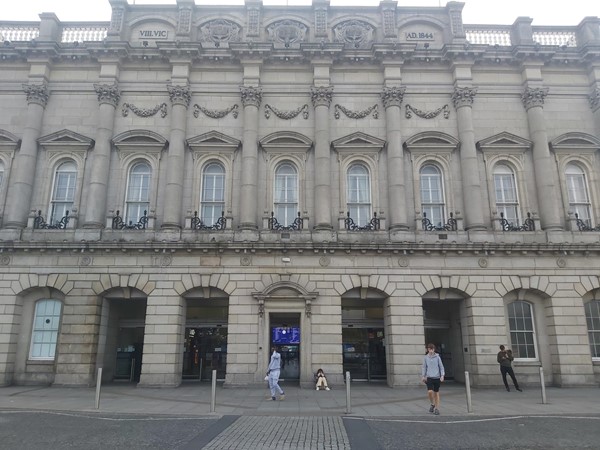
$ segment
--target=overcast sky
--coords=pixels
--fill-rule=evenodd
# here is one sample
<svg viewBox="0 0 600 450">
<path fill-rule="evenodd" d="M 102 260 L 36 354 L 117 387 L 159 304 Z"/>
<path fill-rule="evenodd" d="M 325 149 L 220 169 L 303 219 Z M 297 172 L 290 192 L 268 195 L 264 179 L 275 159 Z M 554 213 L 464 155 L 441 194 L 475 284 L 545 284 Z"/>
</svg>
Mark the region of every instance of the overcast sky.
<svg viewBox="0 0 600 450">
<path fill-rule="evenodd" d="M 465 4 L 463 11 L 463 22 L 469 24 L 512 24 L 517 17 L 524 16 L 533 18 L 533 25 L 577 25 L 585 16 L 600 16 L 600 0 L 462 0 Z M 61 21 L 109 21 L 111 12 L 109 0 L 4 0 L 0 20 L 15 20 L 38 21 L 40 12 L 54 12 Z M 398 0 L 398 6 L 445 6 L 446 0 Z M 380 0 L 330 0 L 331 6 L 351 5 L 356 6 L 377 6 Z M 310 5 L 312 0 L 263 0 L 263 5 Z M 196 4 L 220 4 L 239 5 L 244 4 L 244 0 L 196 0 Z M 176 0 L 127 0 L 131 4 L 176 4 Z"/>
</svg>

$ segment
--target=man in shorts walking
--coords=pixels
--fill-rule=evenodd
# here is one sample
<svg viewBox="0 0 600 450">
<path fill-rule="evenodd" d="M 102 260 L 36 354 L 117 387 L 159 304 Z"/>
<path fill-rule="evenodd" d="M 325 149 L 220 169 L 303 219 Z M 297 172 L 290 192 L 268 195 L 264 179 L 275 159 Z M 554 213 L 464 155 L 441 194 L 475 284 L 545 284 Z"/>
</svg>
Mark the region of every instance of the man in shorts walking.
<svg viewBox="0 0 600 450">
<path fill-rule="evenodd" d="M 426 346 L 427 352 L 423 360 L 422 371 L 422 381 L 427 385 L 428 397 L 431 405 L 428 412 L 438 415 L 440 414 L 439 410 L 440 398 L 439 391 L 441 383 L 444 379 L 445 372 L 443 364 L 439 355 L 435 351 L 435 345 L 431 343 Z"/>
</svg>

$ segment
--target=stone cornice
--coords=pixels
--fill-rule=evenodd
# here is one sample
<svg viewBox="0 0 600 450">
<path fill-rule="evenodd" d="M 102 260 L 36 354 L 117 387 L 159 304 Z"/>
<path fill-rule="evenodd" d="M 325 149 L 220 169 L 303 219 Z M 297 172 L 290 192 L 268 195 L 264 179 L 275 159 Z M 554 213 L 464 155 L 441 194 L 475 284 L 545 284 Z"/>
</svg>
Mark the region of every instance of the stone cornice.
<svg viewBox="0 0 600 450">
<path fill-rule="evenodd" d="M 549 88 L 535 88 L 527 87 L 524 91 L 521 96 L 522 103 L 526 110 L 536 106 L 543 107 L 545 99 L 549 92 Z"/>
</svg>

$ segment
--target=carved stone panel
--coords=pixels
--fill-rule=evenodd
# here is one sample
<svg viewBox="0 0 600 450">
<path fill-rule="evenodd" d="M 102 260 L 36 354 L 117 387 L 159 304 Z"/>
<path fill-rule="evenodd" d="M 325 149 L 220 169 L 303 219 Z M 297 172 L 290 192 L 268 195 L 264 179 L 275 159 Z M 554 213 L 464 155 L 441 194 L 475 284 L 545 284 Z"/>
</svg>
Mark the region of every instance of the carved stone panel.
<svg viewBox="0 0 600 450">
<path fill-rule="evenodd" d="M 222 19 L 216 19 L 203 24 L 200 28 L 200 41 L 203 43 L 213 43 L 218 47 L 221 43 L 230 42 L 238 42 L 240 39 L 240 26 L 231 21 Z"/>
<path fill-rule="evenodd" d="M 308 29 L 305 25 L 297 21 L 291 20 L 282 20 L 273 23 L 267 27 L 270 42 L 282 44 L 286 47 L 288 47 L 293 44 L 299 44 L 305 40 L 306 34 Z"/>
<path fill-rule="evenodd" d="M 367 48 L 372 44 L 374 29 L 371 25 L 365 22 L 357 20 L 348 20 L 336 25 L 333 30 L 336 43 L 337 42 L 343 43 L 354 48 Z"/>
</svg>

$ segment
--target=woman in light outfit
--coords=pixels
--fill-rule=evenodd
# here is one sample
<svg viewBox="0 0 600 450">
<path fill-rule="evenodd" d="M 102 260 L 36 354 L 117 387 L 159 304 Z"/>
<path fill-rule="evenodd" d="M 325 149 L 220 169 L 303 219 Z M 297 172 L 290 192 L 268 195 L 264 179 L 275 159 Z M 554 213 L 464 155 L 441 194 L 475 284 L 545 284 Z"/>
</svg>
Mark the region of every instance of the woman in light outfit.
<svg viewBox="0 0 600 450">
<path fill-rule="evenodd" d="M 280 396 L 280 400 L 284 400 L 285 396 L 284 392 L 279 385 L 279 381 L 281 362 L 281 355 L 277 352 L 277 348 L 273 347 L 270 361 L 267 373 L 270 391 L 271 395 L 271 398 L 274 402 L 276 399 L 276 395 L 278 392 Z"/>
<path fill-rule="evenodd" d="M 316 388 L 317 392 L 320 388 L 325 388 L 325 390 L 329 391 L 330 389 L 328 386 L 327 380 L 325 375 L 322 369 L 320 368 L 319 368 L 316 374 Z"/>
</svg>

